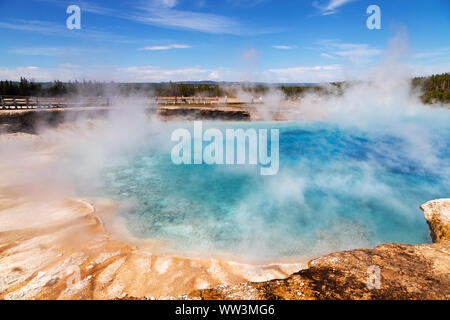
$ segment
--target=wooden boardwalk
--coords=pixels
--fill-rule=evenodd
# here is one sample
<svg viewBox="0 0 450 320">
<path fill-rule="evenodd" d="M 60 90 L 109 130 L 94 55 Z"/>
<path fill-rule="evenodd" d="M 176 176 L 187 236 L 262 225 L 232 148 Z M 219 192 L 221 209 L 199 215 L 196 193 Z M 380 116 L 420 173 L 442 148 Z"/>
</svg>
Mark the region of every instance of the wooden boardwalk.
<svg viewBox="0 0 450 320">
<path fill-rule="evenodd" d="M 36 109 L 66 108 L 83 107 L 107 107 L 113 105 L 114 103 L 122 100 L 122 98 L 98 97 L 79 97 L 75 98 L 59 97 L 37 97 L 15 96 L 0 96 L 0 110 L 13 110 Z M 234 107 L 241 106 L 245 104 L 250 104 L 234 99 L 230 99 L 227 101 L 223 98 L 218 99 L 209 97 L 154 97 L 152 98 L 147 98 L 149 106 L 195 106 L 199 107 L 203 106 L 208 107 Z"/>
<path fill-rule="evenodd" d="M 0 109 L 7 110 L 39 109 L 61 108 L 78 107 L 98 107 L 109 106 L 110 102 L 109 98 L 104 98 L 90 97 L 73 99 L 67 98 L 32 97 L 12 96 L 0 96 Z"/>
</svg>

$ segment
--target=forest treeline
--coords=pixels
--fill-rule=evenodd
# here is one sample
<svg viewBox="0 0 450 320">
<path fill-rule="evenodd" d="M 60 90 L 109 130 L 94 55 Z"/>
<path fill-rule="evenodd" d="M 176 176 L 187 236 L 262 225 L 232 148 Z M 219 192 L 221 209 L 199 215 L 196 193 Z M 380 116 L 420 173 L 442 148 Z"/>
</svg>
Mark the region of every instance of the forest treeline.
<svg viewBox="0 0 450 320">
<path fill-rule="evenodd" d="M 263 95 L 271 90 L 278 89 L 282 91 L 286 98 L 301 98 L 304 94 L 312 92 L 320 94 L 342 94 L 347 83 L 343 82 L 331 83 L 327 85 L 271 85 L 257 84 L 253 85 L 247 84 L 181 83 L 174 82 L 162 83 L 110 83 L 86 81 L 78 82 L 79 81 L 67 82 L 56 81 L 48 83 L 43 83 L 31 81 L 22 77 L 19 82 L 7 81 L 0 81 L 0 95 L 53 97 L 64 96 L 126 96 L 139 95 L 148 97 L 159 96 L 202 96 L 209 97 L 224 96 L 235 97 L 243 92 L 256 97 Z M 412 79 L 413 88 L 421 91 L 421 99 L 426 103 L 444 102 L 442 103 L 450 103 L 450 72 L 426 77 L 419 77 Z"/>
<path fill-rule="evenodd" d="M 433 103 L 437 102 L 450 103 L 450 73 L 442 73 L 444 74 L 433 75 L 429 77 L 417 77 L 412 80 L 413 86 L 415 88 L 419 88 L 422 92 L 421 98 L 424 103 Z"/>
<path fill-rule="evenodd" d="M 39 83 L 28 80 L 22 77 L 19 82 L 7 81 L 0 81 L 0 95 L 29 96 L 55 97 L 62 96 L 127 96 L 138 95 L 151 97 L 156 96 L 186 96 L 184 97 L 197 96 L 214 97 L 218 96 L 222 97 L 226 96 L 233 97 L 237 96 L 240 90 L 251 95 L 257 96 L 266 94 L 272 87 L 264 85 L 258 85 L 204 84 L 200 83 L 192 84 L 171 82 L 167 83 L 110 83 L 86 81 L 80 82 L 66 82 L 56 81 L 49 83 Z M 322 91 L 323 89 L 318 86 L 281 86 L 287 97 L 299 96 L 310 90 L 315 91 Z"/>
</svg>

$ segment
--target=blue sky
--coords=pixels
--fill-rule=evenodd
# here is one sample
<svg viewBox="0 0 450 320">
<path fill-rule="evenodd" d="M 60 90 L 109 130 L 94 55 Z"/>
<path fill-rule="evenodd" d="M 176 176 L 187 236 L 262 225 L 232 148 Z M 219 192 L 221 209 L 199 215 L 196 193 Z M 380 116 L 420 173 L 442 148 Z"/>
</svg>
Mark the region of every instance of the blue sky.
<svg viewBox="0 0 450 320">
<path fill-rule="evenodd" d="M 61 0 L 0 0 L 0 7 L 0 79 L 14 80 L 24 76 L 40 81 L 81 79 L 132 82 L 149 82 L 191 80 L 255 81 L 278 82 L 323 82 L 361 78 L 387 54 L 389 44 L 396 50 L 407 48 L 401 61 L 409 66 L 411 75 L 450 72 L 450 0 L 421 1 L 413 0 L 319 0 L 315 1 L 303 0 L 282 1 L 278 0 L 133 0 L 117 1 L 95 0 L 91 1 Z M 69 30 L 66 26 L 66 8 L 73 3 L 81 8 L 81 30 Z M 377 4 L 381 10 L 381 30 L 369 30 L 366 25 L 368 5 Z"/>
</svg>

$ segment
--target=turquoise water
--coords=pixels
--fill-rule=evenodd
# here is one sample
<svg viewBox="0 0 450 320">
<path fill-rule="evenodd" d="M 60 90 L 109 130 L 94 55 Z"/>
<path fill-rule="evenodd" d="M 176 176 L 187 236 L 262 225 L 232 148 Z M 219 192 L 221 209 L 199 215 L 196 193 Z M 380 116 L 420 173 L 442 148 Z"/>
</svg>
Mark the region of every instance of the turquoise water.
<svg viewBox="0 0 450 320">
<path fill-rule="evenodd" d="M 386 128 L 365 129 L 322 122 L 286 123 L 214 123 L 209 125 L 223 127 L 280 128 L 280 170 L 275 176 L 260 176 L 258 167 L 245 165 L 220 166 L 216 165 L 173 165 L 170 156 L 170 149 L 175 143 L 171 142 L 167 133 L 149 137 L 149 141 L 159 140 L 164 147 L 149 143 L 124 157 L 111 158 L 102 172 L 102 187 L 107 195 L 125 204 L 120 213 L 130 231 L 137 237 L 163 240 L 173 250 L 201 252 L 223 252 L 243 255 L 258 259 L 316 255 L 334 251 L 373 246 L 389 242 L 413 244 L 430 242 L 429 231 L 418 205 L 432 199 L 449 196 L 450 148 L 450 129 L 447 123 L 430 122 L 417 128 L 415 122 L 410 134 L 399 134 L 397 126 Z M 191 124 L 185 124 L 186 128 L 192 128 Z"/>
</svg>

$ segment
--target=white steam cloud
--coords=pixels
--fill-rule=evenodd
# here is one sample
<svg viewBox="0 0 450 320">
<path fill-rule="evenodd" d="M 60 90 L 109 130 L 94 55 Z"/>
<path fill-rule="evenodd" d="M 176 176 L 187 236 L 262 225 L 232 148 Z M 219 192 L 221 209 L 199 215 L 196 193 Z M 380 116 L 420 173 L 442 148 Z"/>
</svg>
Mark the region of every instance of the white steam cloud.
<svg viewBox="0 0 450 320">
<path fill-rule="evenodd" d="M 407 38 L 403 32 L 391 40 L 380 66 L 367 71 L 366 81 L 345 84 L 342 93 L 330 85 L 329 91 L 336 90 L 335 94 L 308 93 L 297 103 L 286 102 L 280 90 L 272 89 L 261 96 L 262 103 L 255 106 L 261 119 L 270 121 L 280 116 L 287 120 L 301 124 L 311 121 L 321 121 L 348 129 L 357 129 L 374 136 L 390 135 L 402 141 L 402 152 L 386 154 L 392 150 L 382 143 L 375 144 L 373 152 L 386 155 L 386 161 L 401 164 L 404 158 L 413 159 L 424 169 L 450 177 L 450 165 L 444 166 L 441 151 L 448 147 L 439 135 L 443 132 L 449 133 L 450 115 L 446 108 L 423 106 L 416 92 L 412 92 L 410 81 L 411 75 L 407 66 L 401 63 L 408 53 Z M 14 191 L 37 197 L 62 197 L 75 195 L 74 182 L 82 183 L 81 188 L 87 192 L 101 187 L 101 172 L 111 160 L 132 155 L 150 146 L 169 153 L 170 144 L 169 133 L 178 124 L 161 122 L 147 113 L 148 100 L 136 97 L 116 100 L 103 120 L 78 119 L 57 129 L 42 128 L 40 137 L 24 138 L 22 142 L 5 136 L 0 143 L 1 189 L 14 185 Z M 373 162 L 370 158 L 357 168 L 362 172 L 358 181 L 342 167 L 335 166 L 336 175 L 332 176 L 309 171 L 308 163 L 299 163 L 290 170 L 282 173 L 257 190 L 267 193 L 276 203 L 281 204 L 277 219 L 271 227 L 258 216 L 255 205 L 264 206 L 264 194 L 252 193 L 241 195 L 235 222 L 239 226 L 252 226 L 247 230 L 243 228 L 243 241 L 239 247 L 243 252 L 260 253 L 263 257 L 265 250 L 273 250 L 269 256 L 277 256 L 280 252 L 289 254 L 287 247 L 292 244 L 298 247 L 291 251 L 308 246 L 308 239 L 300 240 L 303 235 L 287 233 L 289 224 L 294 218 L 285 205 L 291 203 L 301 207 L 306 205 L 307 196 L 305 190 L 312 186 L 321 190 L 343 190 L 354 197 L 369 197 L 378 199 L 405 214 L 404 219 L 416 219 L 407 214 L 409 207 L 394 196 L 392 188 L 377 178 L 371 166 Z M 341 205 L 335 197 L 324 197 L 324 205 L 330 213 L 325 219 L 334 223 L 332 229 L 321 229 L 315 248 L 317 253 L 372 245 L 368 238 L 371 230 L 367 228 L 368 221 L 350 221 L 339 216 L 336 209 Z M 314 221 L 321 218 L 314 215 L 314 207 L 301 213 L 306 226 L 322 226 Z M 247 101 L 251 99 L 251 93 L 240 90 L 237 96 Z M 244 58 L 256 59 L 258 54 L 250 50 Z M 175 5 L 177 1 L 165 1 L 169 7 Z M 259 101 L 259 96 L 255 93 L 254 100 Z"/>
</svg>

